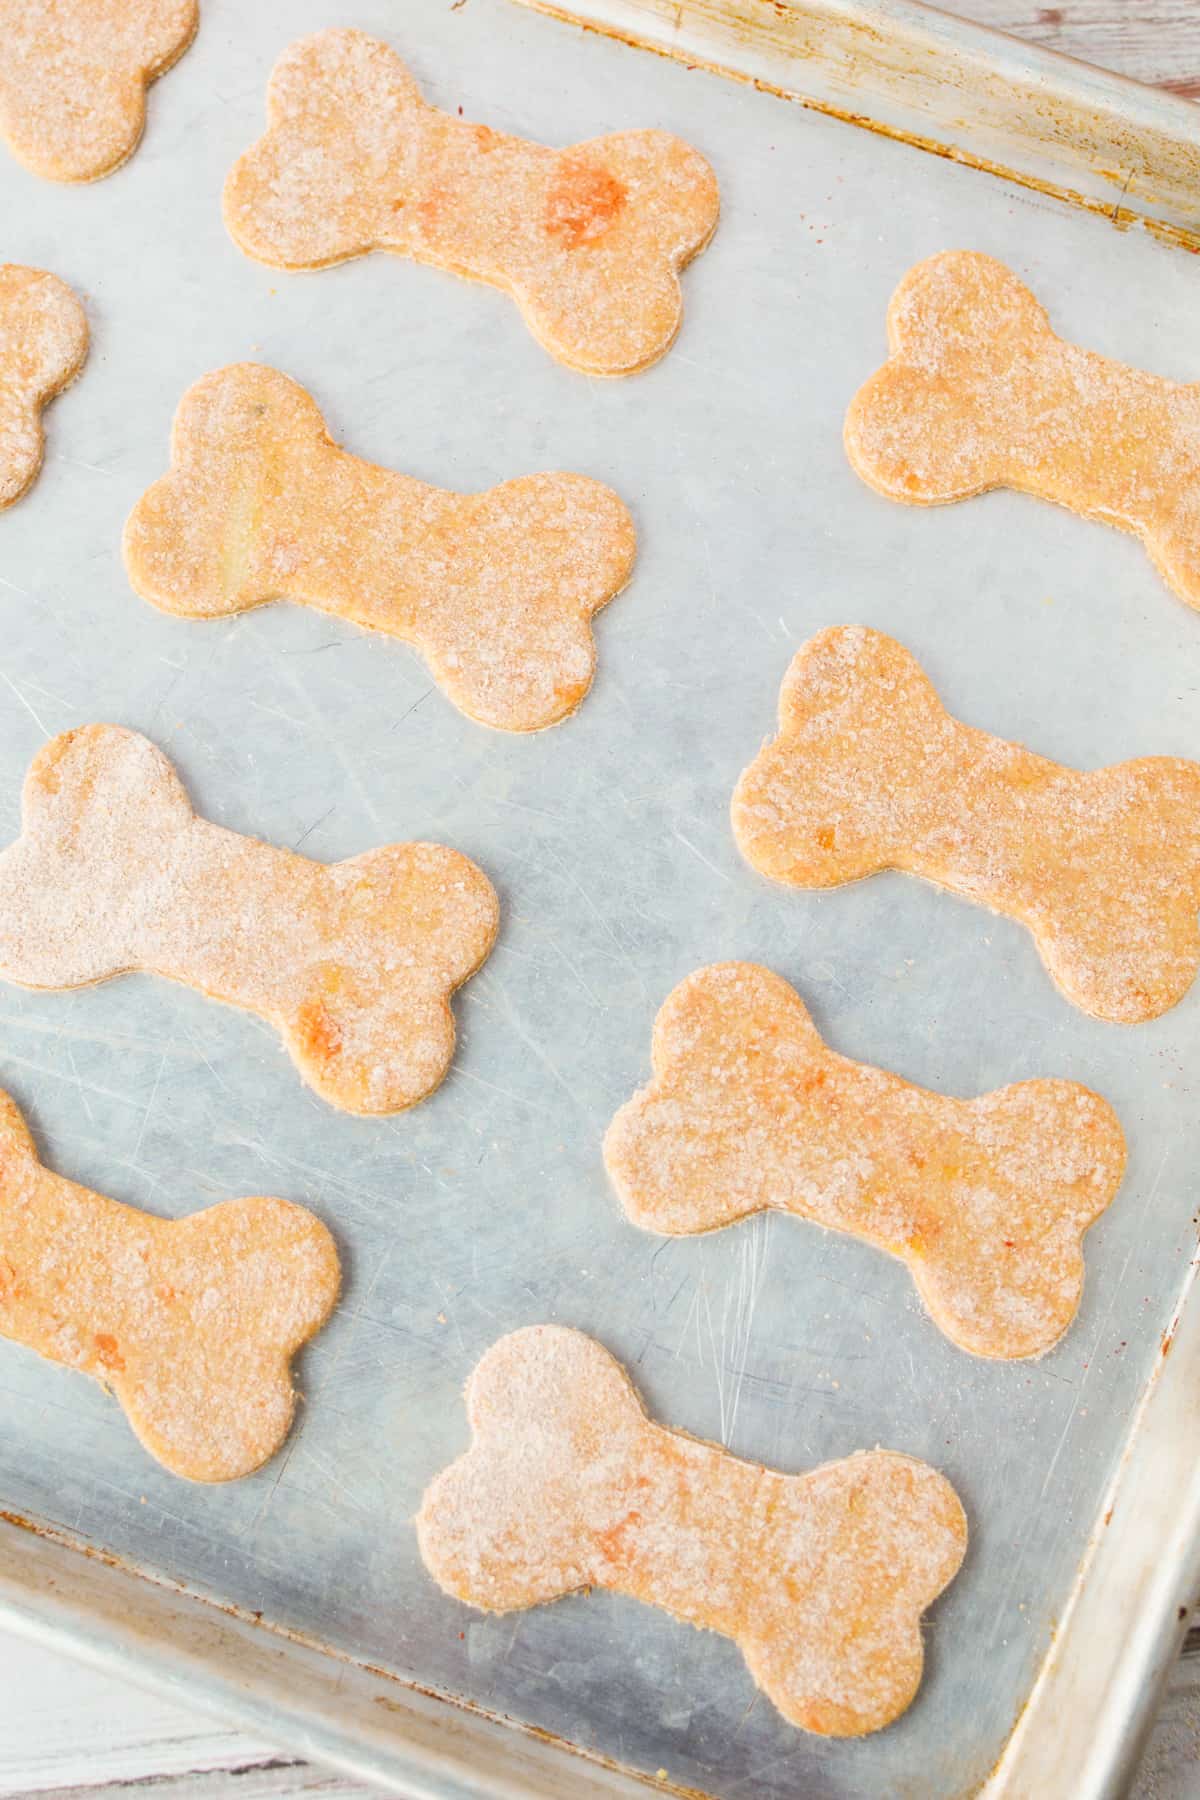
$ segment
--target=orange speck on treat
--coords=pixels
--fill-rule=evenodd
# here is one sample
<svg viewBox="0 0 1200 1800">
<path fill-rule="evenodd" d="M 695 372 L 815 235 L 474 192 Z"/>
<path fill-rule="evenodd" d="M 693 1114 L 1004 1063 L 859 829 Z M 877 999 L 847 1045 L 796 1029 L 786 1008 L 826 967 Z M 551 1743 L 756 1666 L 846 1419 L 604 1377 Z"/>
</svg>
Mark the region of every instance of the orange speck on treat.
<svg viewBox="0 0 1200 1800">
<path fill-rule="evenodd" d="M 93 1340 L 98 1361 L 107 1369 L 118 1372 L 125 1370 L 125 1362 L 116 1340 L 110 1333 L 96 1333 Z"/>
<path fill-rule="evenodd" d="M 307 1001 L 300 1009 L 298 1021 L 298 1036 L 306 1054 L 316 1062 L 325 1062 L 337 1056 L 343 1045 L 343 1032 L 321 998 Z"/>
<path fill-rule="evenodd" d="M 834 847 L 835 833 L 832 827 L 827 826 L 819 829 L 816 833 L 816 841 L 821 849 L 830 850 Z"/>
<path fill-rule="evenodd" d="M 601 165 L 564 157 L 557 180 L 548 194 L 545 227 L 548 234 L 562 239 L 568 248 L 573 249 L 595 242 L 602 237 L 626 205 L 627 188 Z"/>
<path fill-rule="evenodd" d="M 626 1559 L 627 1554 L 625 1540 L 627 1533 L 642 1520 L 642 1513 L 632 1508 L 624 1517 L 608 1529 L 597 1534 L 597 1541 L 607 1561 L 616 1565 Z"/>
</svg>

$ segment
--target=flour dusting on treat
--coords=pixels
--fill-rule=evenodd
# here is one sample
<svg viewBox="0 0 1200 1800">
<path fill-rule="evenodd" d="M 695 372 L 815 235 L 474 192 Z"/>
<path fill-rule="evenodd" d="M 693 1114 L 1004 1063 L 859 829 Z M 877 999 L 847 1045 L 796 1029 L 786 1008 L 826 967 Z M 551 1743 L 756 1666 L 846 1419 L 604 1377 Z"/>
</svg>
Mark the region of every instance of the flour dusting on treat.
<svg viewBox="0 0 1200 1800">
<path fill-rule="evenodd" d="M 706 245 L 718 221 L 717 182 L 706 160 L 686 143 L 660 130 L 628 130 L 555 151 L 435 109 L 423 100 L 409 71 L 387 44 L 354 30 L 330 29 L 295 42 L 277 62 L 268 89 L 268 133 L 235 164 L 224 187 L 224 215 L 229 232 L 244 253 L 276 267 L 313 270 L 377 249 L 393 251 L 509 291 L 538 341 L 556 358 L 587 373 L 615 376 L 633 373 L 657 361 L 675 340 L 683 313 L 679 270 Z"/>
<path fill-rule="evenodd" d="M 961 251 L 938 254 L 910 270 L 894 293 L 888 312 L 889 361 L 858 391 L 847 413 L 844 440 L 850 463 L 866 483 L 892 498 L 921 506 L 953 501 L 1004 486 L 1045 498 L 1138 535 L 1169 587 L 1188 604 L 1200 607 L 1200 383 L 1183 384 L 1137 370 L 1066 342 L 1052 331 L 1045 309 L 1009 269 L 988 256 Z"/>
<path fill-rule="evenodd" d="M 964 1101 L 921 1089 L 885 1071 L 841 1057 L 822 1042 L 799 995 L 783 979 L 755 964 L 730 963 L 701 969 L 677 986 L 658 1013 L 653 1034 L 654 1079 L 615 1115 L 604 1142 L 606 1166 L 630 1219 L 644 1229 L 672 1235 L 712 1231 L 763 1209 L 778 1209 L 871 1243 L 905 1261 L 936 1324 L 961 1348 L 981 1356 L 1004 1359 L 1042 1355 L 1058 1341 L 1077 1312 L 1083 1285 L 1082 1235 L 1113 1200 L 1122 1178 L 1126 1147 L 1119 1123 L 1107 1102 L 1077 1082 L 1033 1079 Z"/>
<path fill-rule="evenodd" d="M 892 867 L 920 875 L 1028 926 L 1051 975 L 1067 998 L 1095 1017 L 1126 1024 L 1156 1017 L 1174 1005 L 1194 981 L 1200 957 L 1200 764 L 1174 757 L 1146 757 L 1093 771 L 1075 771 L 949 717 L 911 653 L 880 631 L 848 626 L 822 630 L 796 653 L 780 692 L 778 735 L 744 771 L 732 799 L 733 829 L 742 854 L 761 873 L 791 886 L 824 889 Z"/>
<path fill-rule="evenodd" d="M 968 1525 L 951 1483 L 923 1461 L 881 1450 L 860 1453 L 792 1477 L 734 1457 L 719 1447 L 650 1422 L 622 1367 L 594 1339 L 558 1326 L 539 1326 L 511 1333 L 489 1349 L 466 1385 L 473 1446 L 430 1484 L 416 1521 L 424 1564 L 446 1593 L 488 1612 L 520 1609 L 594 1586 L 619 1591 L 735 1640 L 756 1683 L 791 1724 L 828 1736 L 856 1736 L 876 1731 L 901 1714 L 917 1692 L 922 1672 L 921 1614 L 953 1579 L 965 1553 Z"/>
<path fill-rule="evenodd" d="M 628 510 L 612 490 L 581 475 L 550 473 L 519 477 L 475 495 L 450 492 L 360 460 L 337 447 L 309 393 L 274 369 L 248 363 L 215 371 L 192 386 L 181 401 L 173 429 L 171 470 L 146 492 L 126 522 L 123 556 L 136 592 L 165 610 L 191 617 L 224 616 L 280 598 L 296 600 L 410 642 L 422 651 L 441 690 L 469 717 L 499 730 L 533 731 L 558 723 L 576 709 L 590 688 L 596 661 L 591 619 L 628 582 L 637 538 Z"/>
<path fill-rule="evenodd" d="M 196 1481 L 216 1483 L 248 1475 L 275 1453 L 288 1433 L 295 1405 L 289 1362 L 324 1323 L 337 1300 L 340 1278 L 337 1252 L 326 1228 L 303 1208 L 276 1198 L 257 1197 L 227 1201 L 178 1221 L 153 1217 L 58 1176 L 41 1164 L 22 1116 L 10 1097 L 0 1092 L 0 1334 L 101 1381 L 118 1398 L 143 1446 L 174 1474 Z"/>
<path fill-rule="evenodd" d="M 144 737 L 113 725 L 94 725 L 60 735 L 38 753 L 26 778 L 21 838 L 0 854 L 0 977 L 36 988 L 71 988 L 137 969 L 159 974 L 256 1013 L 276 1026 L 303 1077 L 325 1100 L 347 1111 L 365 1114 L 395 1113 L 426 1097 L 442 1080 L 453 1054 L 455 1031 L 449 996 L 483 963 L 497 935 L 499 902 L 487 877 L 460 852 L 432 843 L 396 843 L 329 866 L 235 833 L 197 817 L 168 758 Z"/>
<path fill-rule="evenodd" d="M 0 510 L 12 504 L 30 488 L 41 466 L 45 444 L 41 418 L 43 407 L 75 379 L 86 357 L 89 340 L 88 325 L 82 305 L 64 281 L 40 269 L 0 263 Z"/>
<path fill-rule="evenodd" d="M 36 174 L 62 182 L 87 182 L 111 173 L 133 153 L 144 130 L 146 85 L 171 67 L 192 41 L 198 25 L 198 0 L 0 0 L 0 134 L 19 161 Z"/>
</svg>

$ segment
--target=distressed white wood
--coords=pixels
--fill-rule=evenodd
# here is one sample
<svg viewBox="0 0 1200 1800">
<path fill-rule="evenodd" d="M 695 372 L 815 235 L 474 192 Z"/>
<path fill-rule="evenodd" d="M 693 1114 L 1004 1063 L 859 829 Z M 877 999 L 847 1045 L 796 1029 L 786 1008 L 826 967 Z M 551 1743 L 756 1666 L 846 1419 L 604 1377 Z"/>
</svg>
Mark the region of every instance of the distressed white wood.
<svg viewBox="0 0 1200 1800">
<path fill-rule="evenodd" d="M 1200 95 L 1200 4 L 1195 0 L 1058 0 L 1058 4 L 1040 4 L 1035 0 L 937 0 L 943 9 L 1151 84 L 1166 87 L 1185 94 Z"/>
</svg>

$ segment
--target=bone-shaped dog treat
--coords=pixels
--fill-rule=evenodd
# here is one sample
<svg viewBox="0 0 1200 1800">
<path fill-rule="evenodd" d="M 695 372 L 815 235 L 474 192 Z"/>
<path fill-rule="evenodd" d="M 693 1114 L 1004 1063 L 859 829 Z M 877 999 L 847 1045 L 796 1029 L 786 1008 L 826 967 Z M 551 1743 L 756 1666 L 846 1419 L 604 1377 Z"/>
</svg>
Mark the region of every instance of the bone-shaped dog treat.
<svg viewBox="0 0 1200 1800">
<path fill-rule="evenodd" d="M 523 1608 L 595 1585 L 622 1592 L 736 1641 L 757 1684 L 791 1724 L 825 1735 L 858 1736 L 887 1725 L 911 1703 L 922 1674 L 920 1615 L 953 1578 L 965 1552 L 968 1526 L 951 1484 L 927 1463 L 876 1449 L 791 1477 L 736 1458 L 718 1447 L 650 1422 L 621 1366 L 597 1342 L 573 1330 L 543 1325 L 511 1333 L 486 1352 L 465 1390 L 474 1446 L 431 1483 L 417 1519 L 418 1542 L 426 1566 L 444 1591 L 492 1613 Z"/>
<path fill-rule="evenodd" d="M 172 66 L 190 44 L 198 24 L 197 0 L 0 0 L 0 134 L 21 163 L 38 175 L 63 182 L 87 182 L 112 172 L 133 153 L 144 129 L 146 85 Z"/>
<path fill-rule="evenodd" d="M 24 789 L 22 835 L 0 855 L 0 977 L 36 988 L 77 988 L 135 969 L 157 973 L 254 1012 L 276 1025 L 303 1077 L 330 1103 L 357 1114 L 393 1113 L 422 1099 L 440 1083 L 452 1057 L 455 1032 L 448 997 L 486 958 L 498 929 L 498 903 L 490 882 L 465 855 L 433 843 L 393 844 L 329 866 L 217 826 L 195 815 L 171 763 L 148 739 L 112 725 L 94 725 L 62 734 L 41 749 L 31 766 Z"/>
<path fill-rule="evenodd" d="M 657 1016 L 653 1037 L 654 1079 L 616 1114 L 605 1139 L 605 1163 L 630 1219 L 641 1228 L 672 1235 L 711 1231 L 762 1209 L 775 1208 L 868 1241 L 904 1260 L 935 1322 L 956 1344 L 977 1355 L 1007 1359 L 1043 1354 L 1061 1337 L 1077 1311 L 1083 1283 L 1082 1236 L 1116 1194 L 1126 1161 L 1123 1134 L 1110 1106 L 1087 1088 L 1066 1080 L 1034 1079 L 965 1101 L 920 1089 L 892 1074 L 842 1057 L 825 1046 L 798 994 L 781 978 L 754 964 L 732 963 L 700 969 L 674 989 Z"/>
<path fill-rule="evenodd" d="M 497 286 L 513 295 L 532 333 L 553 356 L 587 373 L 622 376 L 646 368 L 666 352 L 678 332 L 682 309 L 679 270 L 707 244 L 718 219 L 716 180 L 707 162 L 686 143 L 657 129 L 623 132 L 555 151 L 437 110 L 424 101 L 404 64 L 387 45 L 356 30 L 327 30 L 295 42 L 275 65 L 268 92 L 268 133 L 237 162 L 225 183 L 224 212 L 228 229 L 243 252 L 267 264 L 294 269 L 323 267 L 377 249 L 394 251 Z"/>
<path fill-rule="evenodd" d="M 44 405 L 75 379 L 86 357 L 89 338 L 87 322 L 82 306 L 68 286 L 51 273 L 18 265 L 0 264 L 0 510 L 11 504 L 30 488 L 41 466 L 44 444 L 41 415 Z"/>
<path fill-rule="evenodd" d="M 824 889 L 892 867 L 918 874 L 1028 925 L 1050 973 L 1066 996 L 1085 1011 L 1114 1022 L 1136 1022 L 1159 1016 L 1182 997 L 1200 966 L 1200 764 L 1176 758 L 1148 757 L 1080 773 L 950 718 L 914 658 L 889 636 L 859 626 L 822 630 L 796 653 L 780 692 L 779 734 L 744 771 L 733 796 L 732 825 L 743 855 L 762 874 L 797 887 Z"/>
<path fill-rule="evenodd" d="M 846 417 L 844 439 L 851 465 L 867 483 L 892 499 L 923 505 L 953 501 L 1005 486 L 1050 500 L 1138 535 L 1168 585 L 1189 604 L 1200 607 L 1200 383 L 1181 384 L 1117 363 L 1057 338 L 1042 305 L 1004 265 L 980 253 L 948 252 L 920 263 L 904 277 L 888 306 L 889 361 L 857 392 Z"/>
<path fill-rule="evenodd" d="M 591 617 L 627 583 L 635 552 L 635 531 L 627 509 L 610 489 L 583 476 L 549 473 L 520 477 L 478 494 L 453 494 L 343 452 L 328 436 L 321 414 L 305 390 L 277 370 L 238 364 L 209 374 L 185 393 L 172 430 L 172 469 L 144 494 L 125 525 L 126 567 L 136 592 L 165 610 L 191 617 L 219 617 L 285 596 L 409 641 L 423 652 L 440 687 L 466 715 L 496 728 L 525 732 L 551 726 L 575 710 L 590 686 L 596 662 Z"/>
<path fill-rule="evenodd" d="M 289 1431 L 295 1400 L 289 1366 L 293 1354 L 324 1324 L 338 1296 L 338 1255 L 326 1227 L 302 1207 L 264 1196 L 228 1201 L 178 1221 L 153 1217 L 67 1180 L 42 1166 L 20 1112 L 10 1098 L 0 1092 L 0 1333 L 53 1360 L 95 1376 L 116 1395 L 143 1446 L 173 1473 L 198 1482 L 224 1481 L 250 1474 L 276 1451 Z"/>
</svg>

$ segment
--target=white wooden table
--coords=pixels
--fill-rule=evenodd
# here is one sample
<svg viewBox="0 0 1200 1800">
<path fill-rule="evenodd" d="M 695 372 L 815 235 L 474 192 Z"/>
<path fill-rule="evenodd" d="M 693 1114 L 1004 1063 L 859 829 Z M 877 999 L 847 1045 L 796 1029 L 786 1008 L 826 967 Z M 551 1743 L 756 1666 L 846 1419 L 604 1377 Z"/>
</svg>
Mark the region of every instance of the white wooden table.
<svg viewBox="0 0 1200 1800">
<path fill-rule="evenodd" d="M 321 1800 L 362 1800 L 372 1791 L 299 1763 L 285 1748 L 269 1746 L 114 1682 L 83 1667 L 0 1634 L 0 1800 L 23 1800 L 34 1795 L 90 1800 L 134 1800 L 139 1791 L 156 1800 L 263 1800 L 267 1796 L 321 1796 Z M 1186 95 L 1200 98 L 1200 0 L 1064 0 L 1048 5 L 1032 0 L 954 0 L 953 11 Z M 1178 1664 L 1134 1790 L 1134 1800 L 1200 1800 L 1200 1644 Z"/>
</svg>

